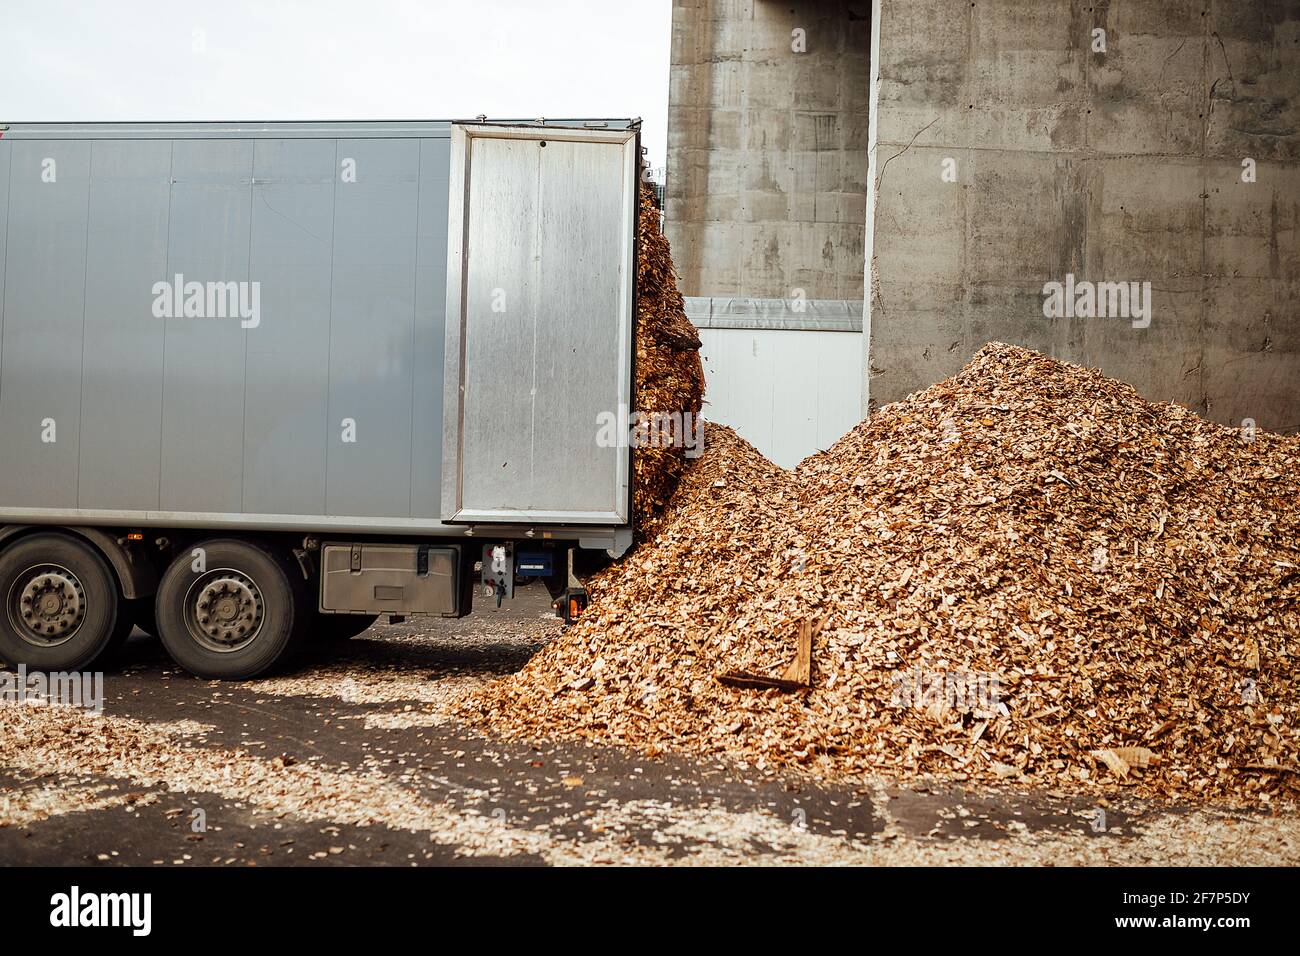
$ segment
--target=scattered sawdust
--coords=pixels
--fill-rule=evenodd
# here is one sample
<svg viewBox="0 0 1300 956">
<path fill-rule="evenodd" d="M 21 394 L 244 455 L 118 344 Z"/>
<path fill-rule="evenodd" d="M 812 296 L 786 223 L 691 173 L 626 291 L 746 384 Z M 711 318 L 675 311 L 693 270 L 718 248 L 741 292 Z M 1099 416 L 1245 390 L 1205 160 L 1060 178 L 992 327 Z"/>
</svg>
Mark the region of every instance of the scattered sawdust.
<svg viewBox="0 0 1300 956">
<path fill-rule="evenodd" d="M 490 793 L 453 788 L 478 802 L 466 807 L 425 799 L 371 765 L 345 772 L 311 764 L 261 759 L 246 753 L 186 745 L 160 725 L 59 707 L 34 709 L 0 705 L 0 752 L 9 768 L 84 781 L 99 775 L 199 797 L 208 793 L 249 805 L 257 813 L 339 824 L 388 827 L 429 834 L 429 840 L 467 856 L 527 856 L 556 865 L 1169 865 L 1271 865 L 1300 863 L 1300 820 L 1207 810 L 1154 816 L 1128 825 L 1125 835 L 1097 836 L 1079 830 L 1031 831 L 1021 826 L 1002 838 L 913 839 L 903 836 L 885 812 L 885 829 L 866 838 L 816 832 L 762 809 L 734 812 L 710 800 L 694 806 L 677 801 L 613 800 L 538 824 L 511 821 L 507 813 L 493 807 Z M 59 812 L 108 808 L 130 799 L 114 800 L 102 786 L 82 782 L 73 787 L 49 788 L 20 808 L 9 791 L 8 815 L 20 826 Z M 145 802 L 157 801 L 157 794 L 143 794 Z"/>
<path fill-rule="evenodd" d="M 89 784 L 67 784 L 59 782 L 42 786 L 34 784 L 11 790 L 0 791 L 0 827 L 22 827 L 54 817 L 127 805 L 144 806 L 157 800 L 156 794 L 126 793 L 107 783 Z"/>
<path fill-rule="evenodd" d="M 481 685 L 481 679 L 427 673 L 416 670 L 348 665 L 325 665 L 294 675 L 250 682 L 245 687 L 258 693 L 288 697 L 332 698 L 350 704 L 390 704 L 402 702 L 415 702 L 432 705 L 443 704 L 455 699 L 468 687 Z"/>
<path fill-rule="evenodd" d="M 451 719 L 447 713 L 435 711 L 401 711 L 397 712 L 372 713 L 359 716 L 366 730 L 394 730 L 442 726 Z"/>
<path fill-rule="evenodd" d="M 394 784 L 379 770 L 346 773 L 303 762 L 289 763 L 282 758 L 263 759 L 244 752 L 185 746 L 150 724 L 132 719 L 91 714 L 68 708 L 50 708 L 32 714 L 11 706 L 0 706 L 0 752 L 9 766 L 27 771 L 115 777 L 186 793 L 214 793 L 270 811 L 291 814 L 305 820 L 324 820 L 361 826 L 380 825 L 430 833 L 433 842 L 455 846 L 462 855 L 511 855 L 540 852 L 548 843 L 543 836 L 503 827 L 488 817 L 429 802 L 410 790 Z"/>
<path fill-rule="evenodd" d="M 216 728 L 212 725 L 186 718 L 173 721 L 155 722 L 150 725 L 157 732 L 171 736 L 188 737 L 202 737 L 215 732 Z"/>
</svg>

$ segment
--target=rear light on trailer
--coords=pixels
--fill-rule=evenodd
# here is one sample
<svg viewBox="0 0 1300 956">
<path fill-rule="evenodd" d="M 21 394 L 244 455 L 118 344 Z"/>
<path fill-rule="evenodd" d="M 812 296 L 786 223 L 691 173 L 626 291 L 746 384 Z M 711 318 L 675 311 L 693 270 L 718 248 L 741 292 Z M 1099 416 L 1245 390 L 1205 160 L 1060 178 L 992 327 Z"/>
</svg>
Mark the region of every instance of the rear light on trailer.
<svg viewBox="0 0 1300 956">
<path fill-rule="evenodd" d="M 564 610 L 563 617 L 566 624 L 571 624 L 577 621 L 583 613 L 588 605 L 588 594 L 585 589 L 569 589 L 564 600 Z"/>
</svg>

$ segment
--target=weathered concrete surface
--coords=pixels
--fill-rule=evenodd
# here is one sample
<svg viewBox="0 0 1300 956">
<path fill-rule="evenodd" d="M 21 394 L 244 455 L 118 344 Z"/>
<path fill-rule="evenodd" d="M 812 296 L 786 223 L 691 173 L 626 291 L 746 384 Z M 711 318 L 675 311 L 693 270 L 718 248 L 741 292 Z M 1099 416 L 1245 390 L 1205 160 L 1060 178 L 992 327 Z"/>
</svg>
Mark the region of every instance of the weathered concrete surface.
<svg viewBox="0 0 1300 956">
<path fill-rule="evenodd" d="M 1218 421 L 1295 432 L 1300 424 L 1300 5 L 1282 0 L 1043 0 L 1034 4 L 1011 0 L 876 0 L 878 27 L 876 129 L 868 254 L 875 268 L 867 304 L 868 404 L 877 408 L 956 371 L 988 339 L 1012 342 L 1085 364 L 1132 383 L 1149 399 L 1178 401 Z M 1065 281 L 1068 272 L 1078 280 L 1151 282 L 1152 314 L 1149 328 L 1135 328 L 1124 318 L 1045 318 L 1044 283 Z M 1243 161 L 1254 160 L 1256 182 L 1243 182 Z M 1105 30 L 1105 51 L 1093 51 L 1094 29 Z M 955 162 L 955 182 L 943 180 L 945 159 Z"/>
<path fill-rule="evenodd" d="M 869 81 L 870 0 L 791 0 L 674 0 L 665 223 L 685 295 L 857 300 L 863 289 Z"/>
</svg>

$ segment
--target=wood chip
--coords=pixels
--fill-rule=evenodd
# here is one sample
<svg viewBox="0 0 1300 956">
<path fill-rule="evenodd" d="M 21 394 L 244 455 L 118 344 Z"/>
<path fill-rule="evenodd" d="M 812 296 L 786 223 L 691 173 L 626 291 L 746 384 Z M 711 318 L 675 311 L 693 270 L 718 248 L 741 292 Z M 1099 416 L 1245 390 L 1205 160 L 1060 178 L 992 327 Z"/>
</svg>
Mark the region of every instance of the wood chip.
<svg viewBox="0 0 1300 956">
<path fill-rule="evenodd" d="M 515 674 L 468 699 L 461 715 L 499 734 L 587 739 L 743 761 L 771 773 L 796 768 L 827 779 L 899 778 L 1008 779 L 1058 790 L 1104 792 L 1123 780 L 1130 792 L 1156 798 L 1275 806 L 1300 794 L 1294 773 L 1229 772 L 1229 768 L 1295 766 L 1300 749 L 1300 680 L 1300 439 L 1259 431 L 1251 441 L 1178 405 L 1146 403 L 1130 386 L 1026 349 L 993 342 L 957 375 L 876 412 L 829 449 L 786 472 L 723 426 L 708 426 L 706 454 L 684 469 L 671 499 L 633 553 L 589 582 L 593 600 L 582 620 Z M 715 674 L 781 675 L 792 656 L 791 621 L 824 620 L 812 654 L 813 687 L 800 694 L 756 693 L 715 681 Z M 605 665 L 586 694 L 550 692 L 591 674 L 598 657 Z"/>
</svg>

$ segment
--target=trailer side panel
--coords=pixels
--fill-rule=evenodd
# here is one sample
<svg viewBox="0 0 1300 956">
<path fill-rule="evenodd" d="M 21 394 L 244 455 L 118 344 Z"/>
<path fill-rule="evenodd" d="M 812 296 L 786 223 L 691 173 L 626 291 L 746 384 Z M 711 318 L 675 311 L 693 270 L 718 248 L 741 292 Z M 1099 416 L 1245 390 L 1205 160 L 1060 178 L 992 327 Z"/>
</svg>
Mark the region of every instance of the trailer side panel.
<svg viewBox="0 0 1300 956">
<path fill-rule="evenodd" d="M 442 495 L 451 123 L 12 125 L 0 142 L 0 522 L 461 534 L 463 529 L 445 523 Z M 522 516 L 516 526 L 556 524 L 555 534 L 599 540 L 627 521 L 605 482 L 585 500 L 572 456 L 547 448 L 537 458 L 547 481 L 567 494 L 573 515 Z M 574 353 L 587 362 L 627 361 L 627 342 L 592 346 L 542 326 L 539 361 L 576 368 Z M 581 408 L 583 436 L 594 430 L 593 408 Z M 601 246 L 624 238 L 601 234 Z"/>
</svg>

